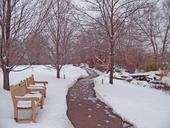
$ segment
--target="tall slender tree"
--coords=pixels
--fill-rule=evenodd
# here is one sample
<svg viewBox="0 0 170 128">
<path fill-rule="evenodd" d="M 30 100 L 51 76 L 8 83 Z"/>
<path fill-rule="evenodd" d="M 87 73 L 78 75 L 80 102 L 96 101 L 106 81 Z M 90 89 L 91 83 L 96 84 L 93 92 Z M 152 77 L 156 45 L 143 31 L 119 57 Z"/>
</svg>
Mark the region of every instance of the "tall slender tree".
<svg viewBox="0 0 170 128">
<path fill-rule="evenodd" d="M 47 20 L 46 25 L 45 33 L 49 38 L 49 42 L 47 46 L 48 50 L 49 50 L 51 63 L 52 67 L 56 69 L 57 71 L 57 78 L 60 78 L 60 69 L 62 68 L 63 64 L 65 64 L 67 56 L 68 56 L 68 47 L 70 42 L 71 42 L 74 31 L 74 24 L 72 21 L 72 15 L 73 11 L 72 8 L 72 4 L 70 0 L 56 0 L 58 1 L 53 0 L 52 3 L 52 7 L 50 11 L 49 18 L 51 20 Z"/>
<path fill-rule="evenodd" d="M 109 50 L 110 52 L 109 57 L 110 55 L 110 69 L 109 67 L 110 73 L 110 79 L 109 83 L 112 84 L 113 84 L 113 76 L 114 68 L 113 70 L 114 62 L 115 49 L 117 42 L 118 44 L 118 39 L 120 36 L 120 32 L 124 25 L 128 17 L 138 10 L 143 8 L 145 7 L 147 2 L 150 2 L 147 0 L 128 0 L 130 1 L 122 0 L 85 0 L 87 3 L 88 8 L 83 11 L 81 9 L 81 13 L 82 12 L 88 16 L 93 22 L 93 26 L 103 28 L 104 32 L 103 39 L 110 44 Z"/>
</svg>

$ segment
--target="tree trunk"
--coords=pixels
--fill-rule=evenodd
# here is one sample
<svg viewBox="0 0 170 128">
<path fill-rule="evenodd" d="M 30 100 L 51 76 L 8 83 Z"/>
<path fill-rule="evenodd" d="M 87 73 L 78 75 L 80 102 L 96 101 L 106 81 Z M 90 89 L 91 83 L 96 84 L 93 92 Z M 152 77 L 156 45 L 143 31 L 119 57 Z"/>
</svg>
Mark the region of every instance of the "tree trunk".
<svg viewBox="0 0 170 128">
<path fill-rule="evenodd" d="M 6 19 L 6 39 L 7 43 L 6 43 L 9 49 L 8 42 L 9 44 L 9 42 L 11 30 L 10 31 L 11 23 L 11 0 L 7 0 L 7 6 Z"/>
<path fill-rule="evenodd" d="M 60 78 L 60 69 L 58 65 L 57 68 L 57 78 Z"/>
<path fill-rule="evenodd" d="M 162 51 L 161 58 L 161 64 L 163 64 L 165 57 L 165 51 L 168 37 L 168 35 L 170 27 L 170 15 L 169 18 L 169 24 L 167 26 L 164 38 L 163 43 Z"/>
<path fill-rule="evenodd" d="M 3 73 L 3 88 L 6 90 L 10 90 L 9 81 L 9 76 L 10 70 L 8 69 L 9 59 L 8 60 L 9 54 L 9 50 L 8 52 L 9 48 L 10 33 L 11 19 L 11 0 L 7 0 L 7 4 L 6 17 L 6 31 L 5 33 L 6 37 L 5 41 L 5 45 L 3 46 L 4 52 L 1 53 L 4 54 L 1 58 L 2 67 Z M 4 59 L 5 56 L 5 61 Z"/>
<path fill-rule="evenodd" d="M 7 68 L 3 68 L 3 88 L 6 90 L 10 90 L 9 79 L 9 73 L 10 73 L 8 69 Z"/>
<path fill-rule="evenodd" d="M 111 40 L 110 45 L 110 74 L 109 83 L 112 84 L 113 84 L 113 70 L 114 62 L 113 64 L 114 59 L 113 50 L 113 42 Z"/>
</svg>

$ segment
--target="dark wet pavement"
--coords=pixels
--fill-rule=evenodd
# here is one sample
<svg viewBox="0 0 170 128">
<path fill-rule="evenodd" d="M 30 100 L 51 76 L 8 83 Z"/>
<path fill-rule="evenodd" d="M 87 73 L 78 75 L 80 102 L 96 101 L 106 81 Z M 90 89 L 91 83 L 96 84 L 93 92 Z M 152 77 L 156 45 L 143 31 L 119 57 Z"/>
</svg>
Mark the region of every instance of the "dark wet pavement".
<svg viewBox="0 0 170 128">
<path fill-rule="evenodd" d="M 67 113 L 68 117 L 72 123 L 75 128 L 133 128 L 133 126 L 127 122 L 123 121 L 121 117 L 114 113 L 112 109 L 104 103 L 98 99 L 97 100 L 96 95 L 94 89 L 94 84 L 92 78 L 96 77 L 97 75 L 95 72 L 89 71 L 90 76 L 86 78 L 79 80 L 74 86 L 69 89 L 67 96 L 67 102 L 68 108 Z"/>
</svg>

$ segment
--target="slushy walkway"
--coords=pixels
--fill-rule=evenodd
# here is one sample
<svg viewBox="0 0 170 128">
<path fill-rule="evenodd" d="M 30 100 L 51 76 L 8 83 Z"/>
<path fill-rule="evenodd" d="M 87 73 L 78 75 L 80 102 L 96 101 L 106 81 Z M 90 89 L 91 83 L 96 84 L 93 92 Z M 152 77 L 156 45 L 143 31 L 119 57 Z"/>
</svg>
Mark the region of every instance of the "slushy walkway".
<svg viewBox="0 0 170 128">
<path fill-rule="evenodd" d="M 96 76 L 95 74 L 90 74 L 90 76 L 86 78 L 79 80 L 74 86 L 69 89 L 67 96 L 67 102 L 68 108 L 67 113 L 68 117 L 72 123 L 75 128 L 134 128 L 132 125 L 127 122 L 122 120 L 121 117 L 113 113 L 112 109 L 104 103 L 97 99 L 96 96 L 94 89 L 94 84 L 92 78 Z"/>
</svg>

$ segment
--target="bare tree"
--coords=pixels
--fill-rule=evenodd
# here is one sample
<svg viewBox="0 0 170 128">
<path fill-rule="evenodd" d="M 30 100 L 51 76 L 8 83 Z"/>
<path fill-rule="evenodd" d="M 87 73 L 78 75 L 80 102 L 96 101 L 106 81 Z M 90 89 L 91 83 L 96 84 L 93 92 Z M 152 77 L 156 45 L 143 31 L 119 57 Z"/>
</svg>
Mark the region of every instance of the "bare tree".
<svg viewBox="0 0 170 128">
<path fill-rule="evenodd" d="M 16 0 L 3 0 L 1 1 L 2 7 L 2 16 L 1 20 L 2 36 L 0 44 L 0 56 L 1 66 L 3 73 L 3 79 L 4 89 L 9 90 L 9 74 L 13 69 L 19 60 L 20 61 L 22 60 L 20 59 L 24 56 L 24 50 L 20 51 L 19 47 L 22 47 L 25 40 L 31 33 L 36 31 L 40 31 L 42 25 L 41 21 L 45 18 L 48 11 L 48 7 L 45 6 L 45 8 L 41 8 L 41 4 L 47 1 L 45 0 L 41 3 L 37 0 L 34 1 L 30 0 L 26 1 Z M 20 56 L 15 56 L 12 60 L 10 57 L 15 54 L 16 55 L 19 53 Z M 37 10 L 33 9 L 35 8 L 39 9 Z M 16 61 L 15 62 L 15 63 L 12 62 Z M 15 46 L 17 47 L 12 47 Z"/>
<path fill-rule="evenodd" d="M 33 33 L 29 39 L 25 41 L 24 45 L 25 47 L 25 58 L 24 58 L 26 62 L 29 62 L 29 64 L 50 64 L 49 56 L 48 52 L 48 48 L 47 50 L 46 46 L 48 42 L 47 38 L 48 39 L 49 38 L 44 37 L 41 33 Z"/>
<path fill-rule="evenodd" d="M 88 15 L 93 22 L 92 25 L 98 28 L 98 27 L 103 28 L 104 33 L 103 37 L 107 43 L 108 41 L 110 45 L 109 49 L 110 53 L 109 55 L 110 57 L 110 79 L 109 83 L 113 84 L 113 69 L 114 63 L 115 47 L 119 40 L 118 39 L 121 35 L 120 36 L 120 32 L 123 27 L 123 25 L 126 21 L 126 19 L 136 11 L 140 9 L 145 7 L 145 6 L 148 1 L 134 0 L 127 1 L 125 0 L 84 0 L 86 1 L 89 8 L 85 11 L 81 11 L 85 14 Z M 93 12 L 93 15 L 90 14 Z M 95 15 L 94 13 L 95 11 Z"/>
<path fill-rule="evenodd" d="M 163 43 L 161 55 L 161 61 L 164 62 L 165 60 L 165 55 L 166 53 L 165 52 L 167 51 L 167 47 L 169 40 L 170 34 L 169 36 L 170 26 L 170 1 L 166 0 L 165 1 L 163 4 L 163 9 L 164 13 L 163 14 L 163 18 L 165 21 L 164 25 L 165 27 L 165 31 L 161 31 L 160 29 L 160 33 L 161 37 Z"/>
<path fill-rule="evenodd" d="M 167 3 L 160 7 L 160 1 L 155 1 L 157 2 L 152 2 L 149 6 L 151 7 L 147 8 L 146 8 L 142 11 L 138 12 L 136 17 L 140 17 L 139 19 L 134 22 L 137 24 L 138 28 L 138 30 L 141 30 L 141 36 L 145 38 L 145 45 L 150 48 L 150 46 L 152 47 L 154 55 L 154 60 L 157 66 L 158 69 L 159 65 L 165 61 L 165 56 L 167 49 L 168 42 L 169 38 L 170 14 L 169 8 Z"/>
<path fill-rule="evenodd" d="M 60 78 L 60 70 L 64 63 L 65 64 L 67 60 L 67 58 L 69 54 L 68 50 L 69 44 L 72 40 L 72 36 L 74 32 L 74 24 L 72 21 L 72 5 L 70 0 L 56 0 L 58 1 L 53 0 L 52 3 L 53 6 L 52 7 L 50 11 L 49 18 L 51 20 L 47 20 L 46 25 L 47 26 L 45 30 L 45 32 L 49 38 L 48 48 L 50 55 L 51 63 L 53 67 L 57 70 L 57 78 Z"/>
</svg>

